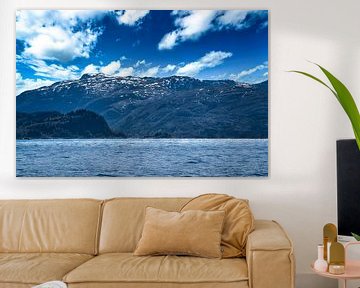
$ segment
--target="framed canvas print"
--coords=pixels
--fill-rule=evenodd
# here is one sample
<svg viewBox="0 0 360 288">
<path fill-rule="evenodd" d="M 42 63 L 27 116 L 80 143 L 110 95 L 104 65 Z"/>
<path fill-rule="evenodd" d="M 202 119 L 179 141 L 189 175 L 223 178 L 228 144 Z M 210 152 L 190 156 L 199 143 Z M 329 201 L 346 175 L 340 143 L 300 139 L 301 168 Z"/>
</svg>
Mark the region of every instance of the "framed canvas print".
<svg viewBox="0 0 360 288">
<path fill-rule="evenodd" d="M 168 176 L 223 177 L 268 176 L 268 10 L 123 10 L 109 11 L 87 10 L 18 10 L 16 16 L 16 176 L 21 177 Z"/>
</svg>

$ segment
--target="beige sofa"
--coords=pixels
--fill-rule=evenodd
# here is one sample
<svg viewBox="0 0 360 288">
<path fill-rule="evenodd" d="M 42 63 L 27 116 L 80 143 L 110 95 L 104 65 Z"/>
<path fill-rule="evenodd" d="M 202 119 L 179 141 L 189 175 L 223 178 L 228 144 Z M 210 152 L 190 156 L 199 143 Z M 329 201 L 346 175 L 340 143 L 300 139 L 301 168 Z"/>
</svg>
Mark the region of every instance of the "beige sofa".
<svg viewBox="0 0 360 288">
<path fill-rule="evenodd" d="M 244 287 L 259 288 L 294 288 L 294 258 L 291 242 L 282 228 L 275 222 L 267 220 L 256 220 L 255 231 L 249 235 L 246 258 L 222 259 L 210 259 L 182 256 L 153 256 L 139 257 L 131 255 L 141 235 L 145 207 L 150 206 L 172 211 L 178 211 L 189 199 L 181 198 L 119 198 L 103 201 L 90 199 L 44 200 L 0 200 L 0 288 L 9 287 L 28 287 L 51 280 L 62 280 L 72 288 L 92 287 L 147 288 L 240 288 Z"/>
</svg>

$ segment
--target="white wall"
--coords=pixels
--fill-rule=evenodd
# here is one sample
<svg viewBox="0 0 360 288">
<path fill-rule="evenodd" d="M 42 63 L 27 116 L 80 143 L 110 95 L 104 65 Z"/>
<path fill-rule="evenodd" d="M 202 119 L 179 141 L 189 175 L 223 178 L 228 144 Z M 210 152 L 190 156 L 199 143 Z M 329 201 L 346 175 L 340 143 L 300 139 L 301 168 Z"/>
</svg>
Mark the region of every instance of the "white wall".
<svg viewBox="0 0 360 288">
<path fill-rule="evenodd" d="M 0 6 L 0 65 L 1 69 L 0 86 L 0 198 L 55 198 L 84 197 L 105 198 L 119 196 L 192 196 L 208 192 L 226 193 L 250 199 L 256 217 L 278 220 L 288 231 L 295 244 L 297 261 L 298 287 L 333 287 L 335 283 L 325 286 L 320 278 L 311 274 L 309 265 L 316 255 L 316 244 L 320 242 L 322 226 L 328 222 L 336 222 L 336 184 L 335 139 L 353 137 L 349 124 L 344 114 L 328 91 L 307 79 L 284 71 L 292 69 L 316 70 L 306 59 L 321 63 L 345 82 L 360 103 L 360 39 L 359 35 L 360 21 L 359 12 L 360 0 L 335 1 L 321 0 L 266 0 L 228 0 L 224 1 L 208 0 L 147 0 L 76 0 L 51 1 L 43 0 L 2 0 Z M 270 9 L 270 15 L 270 146 L 270 177 L 265 179 L 247 178 L 214 178 L 174 179 L 152 178 L 84 179 L 15 179 L 15 10 L 20 8 L 33 9 L 55 8 L 108 9 L 140 8 L 165 9 L 209 8 L 214 9 Z"/>
</svg>

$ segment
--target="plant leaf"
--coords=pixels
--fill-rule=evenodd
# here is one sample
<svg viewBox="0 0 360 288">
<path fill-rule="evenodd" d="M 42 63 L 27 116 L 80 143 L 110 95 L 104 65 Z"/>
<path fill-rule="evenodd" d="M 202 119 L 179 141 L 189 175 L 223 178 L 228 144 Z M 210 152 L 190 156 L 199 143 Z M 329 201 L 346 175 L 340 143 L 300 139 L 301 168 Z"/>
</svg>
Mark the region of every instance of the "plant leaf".
<svg viewBox="0 0 360 288">
<path fill-rule="evenodd" d="M 353 128 L 353 129 L 355 136 L 356 141 L 359 148 L 360 151 L 360 135 L 356 133 L 358 132 Z"/>
<path fill-rule="evenodd" d="M 320 83 L 329 89 L 336 97 L 337 99 L 338 97 L 338 96 L 334 90 L 328 85 L 324 82 L 318 78 L 314 76 L 309 73 L 301 71 L 296 70 L 292 70 L 287 72 L 291 72 L 301 74 L 306 76 Z"/>
<path fill-rule="evenodd" d="M 338 96 L 337 98 L 348 116 L 352 124 L 355 136 L 359 148 L 360 150 L 360 114 L 357 107 L 353 97 L 349 91 L 344 84 L 328 71 L 320 65 L 316 64 L 322 71 L 329 80 L 332 85 Z"/>
<path fill-rule="evenodd" d="M 296 70 L 288 71 L 301 74 L 310 78 L 320 83 L 329 89 L 335 96 L 347 115 L 350 120 L 354 133 L 359 150 L 360 150 L 360 115 L 354 99 L 349 91 L 344 84 L 328 71 L 320 65 L 313 63 L 313 64 L 317 65 L 329 80 L 333 88 L 332 88 L 327 84 L 323 81 L 316 77 L 308 73 L 301 71 Z"/>
<path fill-rule="evenodd" d="M 353 233 L 351 233 L 354 238 L 358 241 L 360 241 L 360 235 Z"/>
</svg>

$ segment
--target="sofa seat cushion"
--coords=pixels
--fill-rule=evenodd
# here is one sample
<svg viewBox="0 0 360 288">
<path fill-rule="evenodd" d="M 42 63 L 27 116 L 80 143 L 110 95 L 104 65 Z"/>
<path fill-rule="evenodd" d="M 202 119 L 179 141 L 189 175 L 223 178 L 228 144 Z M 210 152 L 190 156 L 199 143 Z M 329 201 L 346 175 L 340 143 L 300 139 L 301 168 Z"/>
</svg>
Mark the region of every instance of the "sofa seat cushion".
<svg viewBox="0 0 360 288">
<path fill-rule="evenodd" d="M 222 283 L 247 282 L 248 278 L 247 264 L 244 259 L 209 259 L 197 257 L 181 256 L 135 256 L 130 253 L 112 253 L 98 256 L 78 267 L 65 276 L 63 280 L 68 283 L 99 283 L 103 282 L 114 283 L 118 282 L 131 283 Z"/>
<path fill-rule="evenodd" d="M 92 258 L 93 256 L 85 254 L 59 253 L 0 253 L 0 286 L 5 283 L 32 284 L 38 284 L 54 280 L 62 280 L 63 276 L 78 266 Z"/>
</svg>

